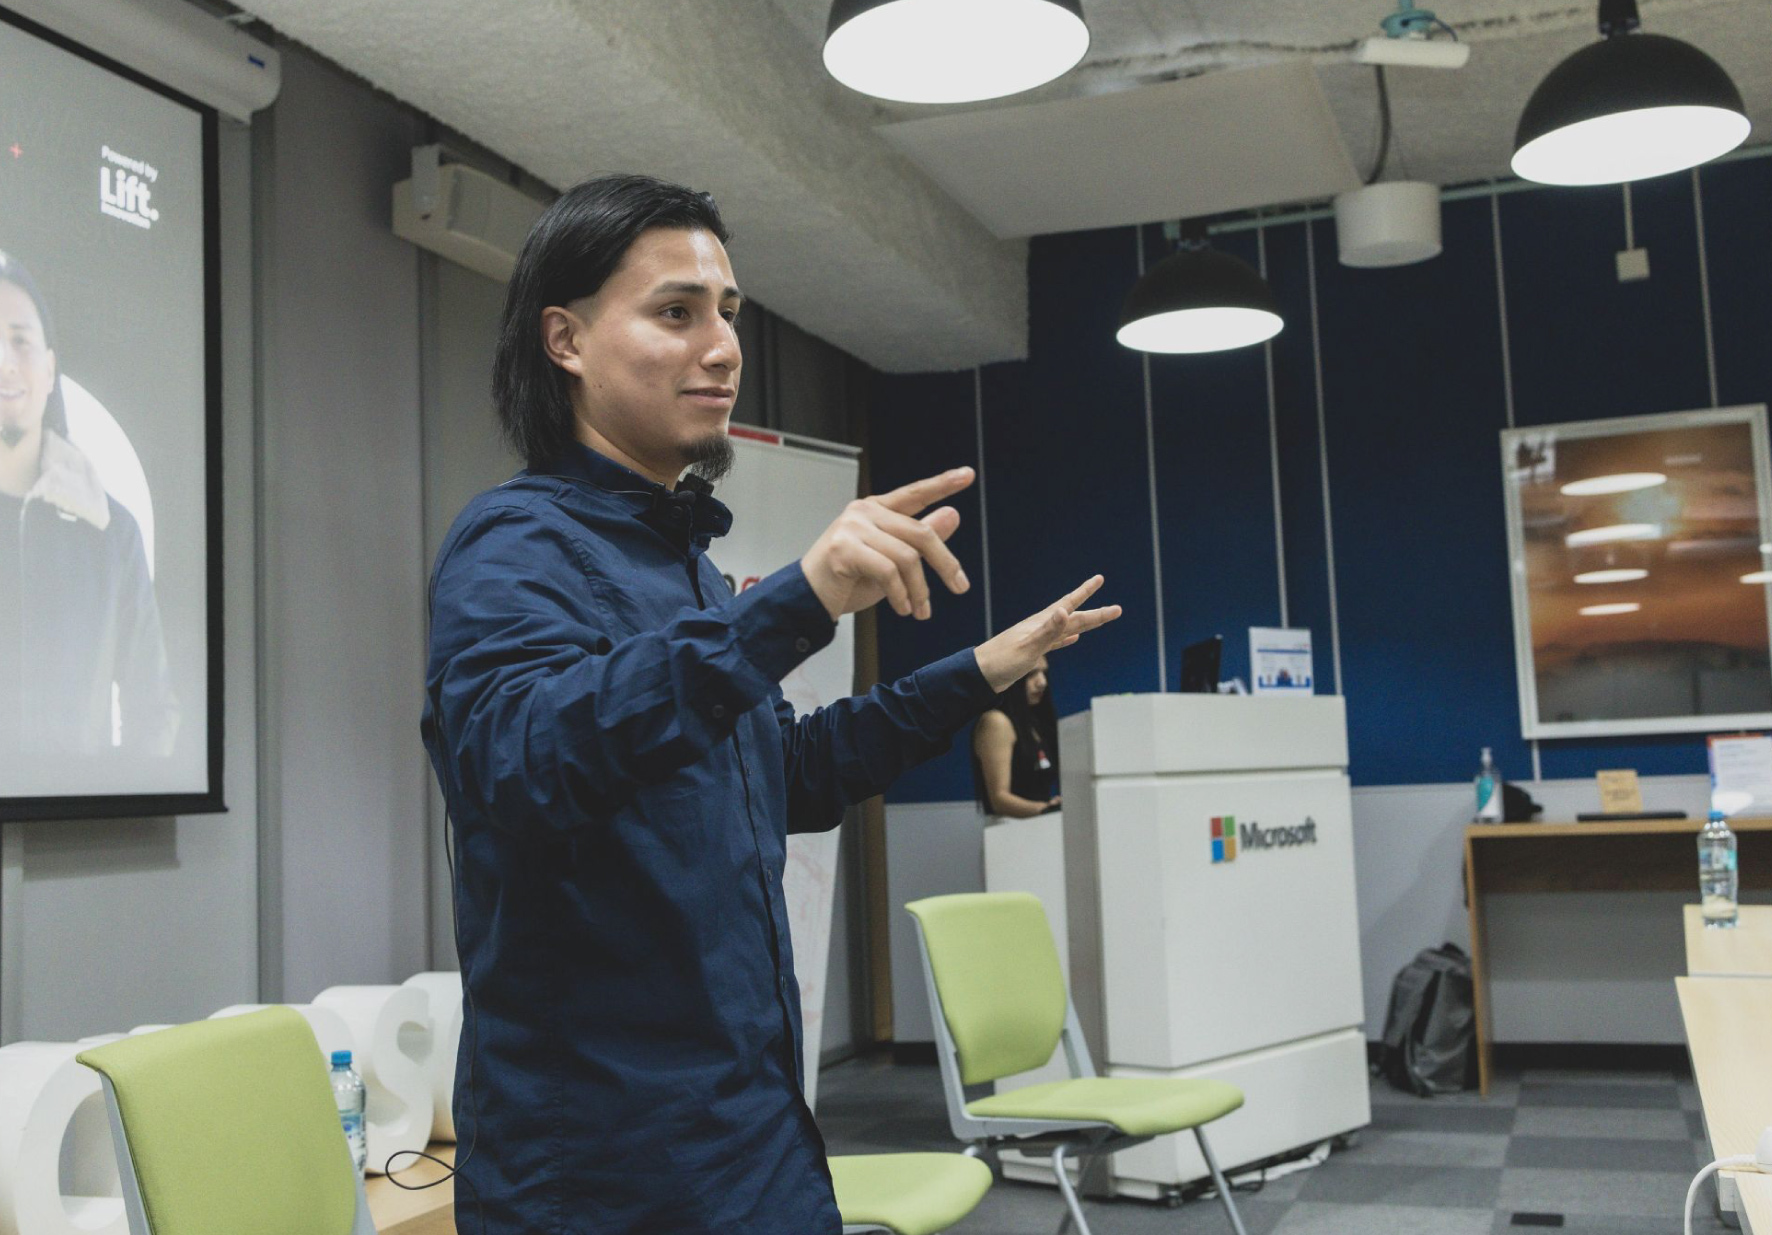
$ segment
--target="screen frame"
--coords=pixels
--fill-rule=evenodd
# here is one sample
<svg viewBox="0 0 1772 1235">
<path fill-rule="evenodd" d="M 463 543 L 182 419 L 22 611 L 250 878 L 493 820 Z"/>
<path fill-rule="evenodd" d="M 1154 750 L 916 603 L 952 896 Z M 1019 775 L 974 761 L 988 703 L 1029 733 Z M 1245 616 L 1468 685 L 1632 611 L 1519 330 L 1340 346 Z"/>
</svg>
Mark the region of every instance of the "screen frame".
<svg viewBox="0 0 1772 1235">
<path fill-rule="evenodd" d="M 225 715 L 222 526 L 222 392 L 218 114 L 215 109 L 145 74 L 0 5 L 0 22 L 71 54 L 195 113 L 199 117 L 202 167 L 203 238 L 205 434 L 204 462 L 207 656 L 207 789 L 197 792 L 83 795 L 7 796 L 0 792 L 0 823 L 150 817 L 226 813 L 223 789 Z"/>
<path fill-rule="evenodd" d="M 1522 502 L 1513 469 L 1514 451 L 1521 441 L 1553 433 L 1560 439 L 1600 438 L 1715 425 L 1747 425 L 1751 439 L 1757 509 L 1762 543 L 1772 542 L 1772 445 L 1769 441 L 1767 404 L 1759 403 L 1518 427 L 1500 431 L 1501 467 L 1522 738 L 1527 740 L 1635 736 L 1683 733 L 1721 733 L 1772 728 L 1772 712 L 1684 714 L 1670 716 L 1559 721 L 1543 718 L 1539 705 L 1532 623 L 1532 600 L 1526 570 Z M 1772 585 L 1765 586 L 1770 647 L 1772 647 Z"/>
</svg>

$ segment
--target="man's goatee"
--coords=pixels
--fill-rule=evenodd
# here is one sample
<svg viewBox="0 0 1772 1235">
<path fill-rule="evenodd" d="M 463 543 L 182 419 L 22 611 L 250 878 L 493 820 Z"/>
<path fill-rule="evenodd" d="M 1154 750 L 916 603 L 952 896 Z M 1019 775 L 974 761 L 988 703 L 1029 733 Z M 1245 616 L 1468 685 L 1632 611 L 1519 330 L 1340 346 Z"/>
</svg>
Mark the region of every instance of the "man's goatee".
<svg viewBox="0 0 1772 1235">
<path fill-rule="evenodd" d="M 692 444 L 687 451 L 688 461 L 688 470 L 712 485 L 729 473 L 735 461 L 735 451 L 727 434 L 722 431 Z"/>
</svg>

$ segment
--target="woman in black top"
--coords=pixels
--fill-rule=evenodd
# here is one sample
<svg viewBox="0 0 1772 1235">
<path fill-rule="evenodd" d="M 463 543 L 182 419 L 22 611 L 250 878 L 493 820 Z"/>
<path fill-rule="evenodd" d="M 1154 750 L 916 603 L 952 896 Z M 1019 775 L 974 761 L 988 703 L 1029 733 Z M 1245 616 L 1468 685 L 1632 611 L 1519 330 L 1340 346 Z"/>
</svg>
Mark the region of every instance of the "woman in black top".
<svg viewBox="0 0 1772 1235">
<path fill-rule="evenodd" d="M 1059 808 L 1058 779 L 1057 719 L 1049 690 L 1047 662 L 1043 657 L 1033 671 L 1004 691 L 974 725 L 972 759 L 977 800 L 987 815 L 1027 819 Z"/>
</svg>

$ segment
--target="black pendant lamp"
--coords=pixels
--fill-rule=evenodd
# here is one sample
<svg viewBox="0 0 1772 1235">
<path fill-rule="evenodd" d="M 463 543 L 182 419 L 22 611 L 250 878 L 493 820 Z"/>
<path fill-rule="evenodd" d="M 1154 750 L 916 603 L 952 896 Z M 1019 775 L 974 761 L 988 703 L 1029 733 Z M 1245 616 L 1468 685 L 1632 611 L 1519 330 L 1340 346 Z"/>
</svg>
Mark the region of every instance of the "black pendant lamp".
<svg viewBox="0 0 1772 1235">
<path fill-rule="evenodd" d="M 1260 343 L 1279 333 L 1284 323 L 1269 285 L 1256 270 L 1238 258 L 1207 246 L 1202 227 L 1190 227 L 1177 251 L 1150 268 L 1133 287 L 1123 306 L 1117 340 L 1132 350 L 1163 354 L 1216 352 Z"/>
<path fill-rule="evenodd" d="M 1061 76 L 1081 61 L 1090 43 L 1080 0 L 833 0 L 823 52 L 826 69 L 842 83 L 862 93 L 890 101 L 931 104 L 969 102 L 996 98 L 1031 89 Z"/>
<path fill-rule="evenodd" d="M 1640 22 L 1636 0 L 1601 0 L 1598 10 L 1602 41 L 1577 51 L 1552 70 L 1529 98 L 1517 127 L 1512 169 L 1521 178 L 1547 184 L 1582 185 L 1621 183 L 1683 170 L 1708 161 L 1742 144 L 1751 128 L 1740 92 L 1723 68 L 1705 52 L 1675 38 L 1636 32 Z"/>
</svg>

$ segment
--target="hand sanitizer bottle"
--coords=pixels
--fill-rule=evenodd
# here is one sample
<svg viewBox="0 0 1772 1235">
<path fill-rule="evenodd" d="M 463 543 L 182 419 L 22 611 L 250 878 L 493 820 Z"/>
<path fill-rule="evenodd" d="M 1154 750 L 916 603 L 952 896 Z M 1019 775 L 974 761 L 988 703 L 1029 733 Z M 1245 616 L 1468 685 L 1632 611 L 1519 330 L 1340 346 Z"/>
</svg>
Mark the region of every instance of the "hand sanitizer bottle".
<svg viewBox="0 0 1772 1235">
<path fill-rule="evenodd" d="M 1476 810 L 1475 821 L 1479 823 L 1498 823 L 1503 821 L 1502 798 L 1502 777 L 1493 759 L 1491 747 L 1483 747 L 1479 771 L 1475 779 Z"/>
</svg>

